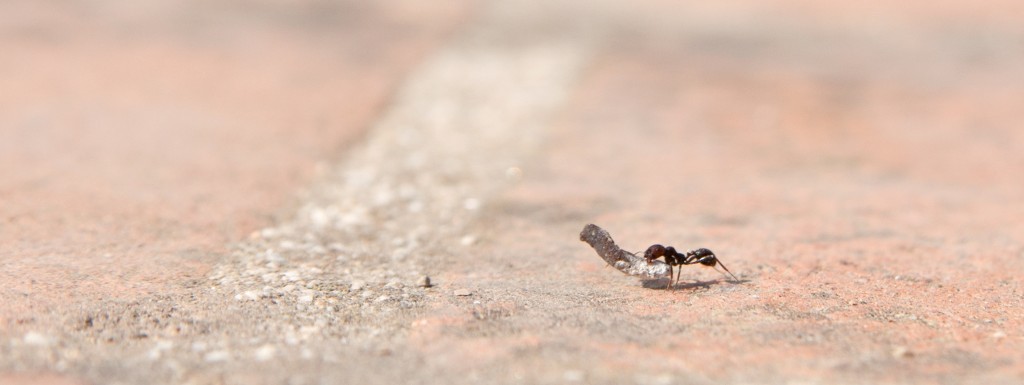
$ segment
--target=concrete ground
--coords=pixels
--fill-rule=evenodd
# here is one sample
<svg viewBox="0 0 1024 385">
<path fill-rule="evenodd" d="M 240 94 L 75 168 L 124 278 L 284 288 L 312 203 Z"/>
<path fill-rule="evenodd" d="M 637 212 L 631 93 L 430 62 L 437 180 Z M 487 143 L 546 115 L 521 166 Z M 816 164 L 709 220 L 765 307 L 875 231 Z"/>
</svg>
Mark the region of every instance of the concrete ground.
<svg viewBox="0 0 1024 385">
<path fill-rule="evenodd" d="M 1024 223 L 1024 130 L 1024 8 L 1014 2 L 866 2 L 824 5 L 794 0 L 681 6 L 652 0 L 628 5 L 611 2 L 453 2 L 435 4 L 153 2 L 127 7 L 115 2 L 9 3 L 0 6 L 0 46 L 8 53 L 0 63 L 0 280 L 0 383 L 640 383 L 1020 383 L 1024 378 Z M 685 267 L 680 285 L 640 280 L 608 267 L 578 236 L 588 222 L 603 226 L 627 250 L 641 250 L 652 244 L 710 248 L 741 280 L 732 282 L 710 269 Z"/>
</svg>

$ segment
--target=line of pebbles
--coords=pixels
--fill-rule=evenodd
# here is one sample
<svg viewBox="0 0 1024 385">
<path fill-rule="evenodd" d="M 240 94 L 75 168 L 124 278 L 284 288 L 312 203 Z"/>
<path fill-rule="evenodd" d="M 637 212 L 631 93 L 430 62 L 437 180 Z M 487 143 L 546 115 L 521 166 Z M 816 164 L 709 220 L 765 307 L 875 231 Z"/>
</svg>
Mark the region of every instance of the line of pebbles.
<svg viewBox="0 0 1024 385">
<path fill-rule="evenodd" d="M 394 312 L 422 307 L 432 289 L 458 295 L 470 294 L 463 288 L 443 287 L 431 289 L 430 274 L 458 263 L 458 255 L 477 241 L 468 226 L 488 198 L 523 176 L 522 167 L 541 144 L 546 122 L 564 99 L 585 58 L 583 47 L 569 42 L 507 36 L 508 27 L 499 20 L 484 20 L 458 40 L 429 60 L 413 75 L 360 148 L 355 148 L 335 170 L 329 172 L 303 196 L 304 203 L 292 219 L 254 233 L 233 250 L 231 261 L 216 268 L 210 276 L 215 292 L 247 307 L 259 320 L 289 319 L 300 327 L 279 324 L 288 343 L 310 338 L 337 338 L 345 340 L 388 335 L 405 326 L 393 317 Z M 270 317 L 260 311 L 292 313 Z"/>
</svg>

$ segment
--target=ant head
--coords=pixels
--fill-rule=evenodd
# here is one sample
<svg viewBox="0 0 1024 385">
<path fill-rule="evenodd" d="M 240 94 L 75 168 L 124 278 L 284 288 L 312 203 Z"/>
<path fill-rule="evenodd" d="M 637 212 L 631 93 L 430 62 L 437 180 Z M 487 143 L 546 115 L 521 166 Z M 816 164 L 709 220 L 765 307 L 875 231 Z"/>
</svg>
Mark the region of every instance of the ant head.
<svg viewBox="0 0 1024 385">
<path fill-rule="evenodd" d="M 656 259 L 665 255 L 666 249 L 665 247 L 659 244 L 654 244 L 648 248 L 645 252 L 644 256 L 647 261 L 650 262 Z"/>
</svg>

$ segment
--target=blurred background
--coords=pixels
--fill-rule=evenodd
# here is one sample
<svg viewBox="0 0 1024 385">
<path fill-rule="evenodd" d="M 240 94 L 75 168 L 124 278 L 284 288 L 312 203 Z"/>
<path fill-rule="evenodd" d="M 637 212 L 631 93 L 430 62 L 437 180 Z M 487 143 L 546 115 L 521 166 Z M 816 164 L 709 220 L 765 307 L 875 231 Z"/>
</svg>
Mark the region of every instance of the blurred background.
<svg viewBox="0 0 1024 385">
<path fill-rule="evenodd" d="M 308 179 L 316 161 L 331 158 L 365 130 L 404 74 L 482 6 L 473 1 L 415 2 L 321 1 L 25 1 L 13 0 L 0 3 L 0 196 L 3 203 L 0 241 L 25 253 L 59 238 L 69 248 L 78 237 L 141 236 L 132 221 L 163 229 L 161 235 L 188 236 L 213 246 L 246 232 L 283 201 L 281 194 Z M 864 144 L 878 145 L 880 167 L 902 167 L 898 162 L 918 161 L 922 173 L 967 173 L 994 178 L 1016 177 L 1016 171 L 978 170 L 971 160 L 994 156 L 985 145 L 1002 146 L 1019 143 L 1024 67 L 1024 5 L 1017 1 L 829 2 L 786 0 L 768 2 L 730 1 L 682 5 L 671 1 L 537 3 L 531 18 L 561 19 L 567 33 L 590 34 L 601 56 L 677 77 L 671 85 L 639 75 L 628 89 L 638 94 L 619 96 L 624 103 L 659 103 L 666 112 L 681 109 L 679 98 L 692 97 L 700 110 L 678 114 L 685 124 L 713 120 L 716 129 L 745 131 L 743 140 L 758 141 L 760 136 L 783 136 L 791 161 L 845 162 Z M 801 159 L 802 150 L 828 148 L 830 159 Z M 921 149 L 919 158 L 900 157 L 908 147 Z M 962 147 L 966 135 L 980 139 Z M 1003 160 L 1019 166 L 1021 157 Z"/>
</svg>

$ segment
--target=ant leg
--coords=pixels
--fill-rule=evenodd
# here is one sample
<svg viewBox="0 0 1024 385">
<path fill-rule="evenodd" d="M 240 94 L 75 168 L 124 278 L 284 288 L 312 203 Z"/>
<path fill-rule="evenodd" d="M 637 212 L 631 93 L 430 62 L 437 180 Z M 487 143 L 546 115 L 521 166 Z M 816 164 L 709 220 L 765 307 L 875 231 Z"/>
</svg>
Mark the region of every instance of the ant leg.
<svg viewBox="0 0 1024 385">
<path fill-rule="evenodd" d="M 739 281 L 739 279 L 732 273 L 727 268 L 721 261 L 716 259 L 717 264 L 721 266 L 728 274 L 732 276 L 734 281 Z"/>
<path fill-rule="evenodd" d="M 674 270 L 672 265 L 669 265 L 670 274 L 669 275 L 669 280 L 666 288 L 669 289 L 673 289 L 672 276 L 673 278 L 673 270 Z"/>
<path fill-rule="evenodd" d="M 697 257 L 691 257 L 691 259 L 685 264 L 702 264 L 709 261 L 716 261 L 717 263 L 717 258 L 713 255 L 707 255 L 709 256 Z"/>
<path fill-rule="evenodd" d="M 682 276 L 683 276 L 683 270 L 681 267 L 677 273 L 676 271 L 676 285 L 674 286 L 679 286 L 679 277 Z"/>
</svg>

